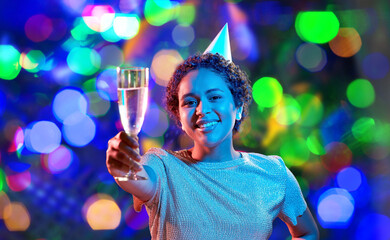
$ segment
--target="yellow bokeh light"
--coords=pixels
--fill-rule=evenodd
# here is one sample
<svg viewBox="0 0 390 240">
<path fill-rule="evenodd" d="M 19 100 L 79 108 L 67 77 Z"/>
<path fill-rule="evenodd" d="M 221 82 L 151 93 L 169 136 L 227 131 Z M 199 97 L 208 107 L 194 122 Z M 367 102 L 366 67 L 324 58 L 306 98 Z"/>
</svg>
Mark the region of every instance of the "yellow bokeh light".
<svg viewBox="0 0 390 240">
<path fill-rule="evenodd" d="M 154 56 L 151 67 L 152 73 L 153 75 L 154 73 L 156 83 L 162 86 L 166 86 L 168 84 L 169 80 L 171 77 L 178 64 L 182 63 L 183 59 L 179 53 L 175 50 L 161 50 Z"/>
<path fill-rule="evenodd" d="M 119 225 L 121 218 L 121 211 L 115 201 L 109 195 L 103 194 L 98 194 L 89 198 L 85 204 L 83 210 L 86 210 L 85 217 L 88 223 L 93 230 L 103 230 L 116 229 Z"/>
<path fill-rule="evenodd" d="M 163 146 L 163 142 L 159 141 L 159 138 L 146 138 L 142 140 L 142 144 L 141 144 L 143 152 L 146 153 L 149 149 L 154 148 L 161 148 Z"/>
<path fill-rule="evenodd" d="M 3 213 L 4 221 L 4 222 L 6 226 L 9 231 L 25 231 L 30 225 L 30 216 L 28 211 L 24 205 L 22 203 L 18 202 L 12 202 L 6 206 Z"/>
</svg>

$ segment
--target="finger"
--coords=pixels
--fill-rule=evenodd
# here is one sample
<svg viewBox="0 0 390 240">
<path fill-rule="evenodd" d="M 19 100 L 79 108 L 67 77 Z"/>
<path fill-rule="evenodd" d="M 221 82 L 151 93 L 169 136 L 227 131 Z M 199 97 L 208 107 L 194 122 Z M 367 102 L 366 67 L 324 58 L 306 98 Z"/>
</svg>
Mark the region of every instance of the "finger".
<svg viewBox="0 0 390 240">
<path fill-rule="evenodd" d="M 107 163 L 107 167 L 108 171 L 111 175 L 115 177 L 116 176 L 122 176 L 126 174 L 130 169 L 130 167 L 126 165 L 112 159 L 113 160 L 108 161 Z"/>
<path fill-rule="evenodd" d="M 118 138 L 122 140 L 131 147 L 133 148 L 137 148 L 139 147 L 138 138 L 138 137 L 133 138 L 133 137 L 128 136 L 124 131 L 122 131 L 118 134 Z"/>
<path fill-rule="evenodd" d="M 137 171 L 141 170 L 141 165 L 137 162 L 133 160 L 128 156 L 124 153 L 116 150 L 111 150 L 108 154 L 109 157 L 108 158 L 107 163 L 115 161 L 119 163 L 127 166 L 134 170 L 138 170 Z"/>
<path fill-rule="evenodd" d="M 141 159 L 141 157 L 139 153 L 136 149 L 129 147 L 125 142 L 120 140 L 121 139 L 112 139 L 114 140 L 110 141 L 109 149 L 107 150 L 112 150 L 110 149 L 117 150 L 123 152 L 135 161 L 139 162 Z"/>
</svg>

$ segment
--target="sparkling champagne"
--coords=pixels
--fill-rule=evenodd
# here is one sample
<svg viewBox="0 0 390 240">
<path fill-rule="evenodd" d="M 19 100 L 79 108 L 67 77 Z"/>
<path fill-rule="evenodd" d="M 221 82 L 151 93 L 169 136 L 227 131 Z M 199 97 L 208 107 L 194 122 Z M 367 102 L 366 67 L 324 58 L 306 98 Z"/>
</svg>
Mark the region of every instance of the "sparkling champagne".
<svg viewBox="0 0 390 240">
<path fill-rule="evenodd" d="M 125 131 L 128 135 L 133 135 L 133 136 L 137 135 L 140 131 L 143 123 L 146 110 L 147 106 L 148 96 L 148 87 L 139 87 L 137 88 L 118 88 L 118 102 L 121 121 L 123 127 Z"/>
</svg>

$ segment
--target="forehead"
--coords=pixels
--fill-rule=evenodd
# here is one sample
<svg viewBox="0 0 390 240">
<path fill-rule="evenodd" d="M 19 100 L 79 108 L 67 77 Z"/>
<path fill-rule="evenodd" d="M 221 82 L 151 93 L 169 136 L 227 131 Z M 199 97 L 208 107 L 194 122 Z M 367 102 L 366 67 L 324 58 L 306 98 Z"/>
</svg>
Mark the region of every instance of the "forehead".
<svg viewBox="0 0 390 240">
<path fill-rule="evenodd" d="M 206 68 L 202 68 L 193 70 L 186 74 L 182 79 L 178 87 L 178 93 L 179 97 L 184 94 L 189 93 L 200 93 L 208 91 L 206 90 L 217 88 L 223 91 L 229 91 L 227 84 L 223 75 Z"/>
</svg>

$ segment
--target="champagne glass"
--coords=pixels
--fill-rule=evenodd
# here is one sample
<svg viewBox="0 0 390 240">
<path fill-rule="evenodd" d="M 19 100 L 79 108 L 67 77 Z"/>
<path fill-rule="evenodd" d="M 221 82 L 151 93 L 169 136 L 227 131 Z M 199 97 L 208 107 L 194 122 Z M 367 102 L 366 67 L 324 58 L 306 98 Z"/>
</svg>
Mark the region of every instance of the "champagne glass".
<svg viewBox="0 0 390 240">
<path fill-rule="evenodd" d="M 143 67 L 117 67 L 118 97 L 119 112 L 122 125 L 126 133 L 127 134 L 132 137 L 136 137 L 140 131 L 143 123 L 146 110 L 147 107 L 148 95 L 149 68 Z M 138 180 L 145 180 L 148 178 L 138 175 L 130 169 L 130 171 L 124 176 L 114 178 L 119 181 Z"/>
</svg>

